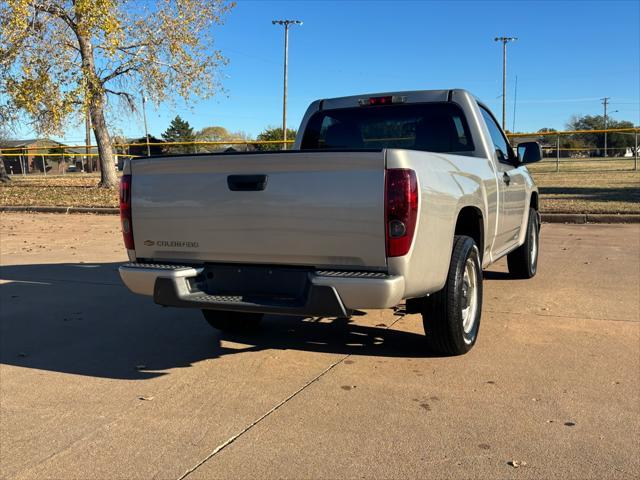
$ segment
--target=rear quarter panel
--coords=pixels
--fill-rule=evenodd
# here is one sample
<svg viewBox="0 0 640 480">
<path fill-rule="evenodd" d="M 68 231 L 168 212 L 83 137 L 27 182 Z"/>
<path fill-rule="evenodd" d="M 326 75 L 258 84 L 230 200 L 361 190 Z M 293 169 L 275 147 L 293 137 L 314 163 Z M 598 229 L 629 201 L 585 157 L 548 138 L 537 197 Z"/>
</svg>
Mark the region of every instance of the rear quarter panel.
<svg viewBox="0 0 640 480">
<path fill-rule="evenodd" d="M 485 245 L 483 258 L 488 261 L 491 234 L 494 230 L 497 219 L 496 213 L 497 191 L 495 176 L 491 162 L 487 159 L 476 157 L 405 150 L 388 150 L 387 155 L 387 168 L 409 168 L 416 171 L 420 193 L 418 220 L 413 244 L 408 255 L 389 259 L 389 273 L 403 275 L 405 279 L 405 298 L 412 298 L 440 290 L 445 284 L 450 262 L 454 233 L 458 214 L 462 208 L 470 206 L 479 210 L 483 216 Z"/>
</svg>

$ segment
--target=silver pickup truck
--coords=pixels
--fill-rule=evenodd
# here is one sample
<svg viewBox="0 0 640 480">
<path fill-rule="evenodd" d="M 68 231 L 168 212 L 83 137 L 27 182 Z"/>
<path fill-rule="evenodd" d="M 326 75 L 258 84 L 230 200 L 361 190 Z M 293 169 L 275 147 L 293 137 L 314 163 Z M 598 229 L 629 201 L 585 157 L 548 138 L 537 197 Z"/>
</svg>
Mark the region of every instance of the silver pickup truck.
<svg viewBox="0 0 640 480">
<path fill-rule="evenodd" d="M 201 309 L 206 320 L 215 328 L 239 331 L 257 326 L 264 314 L 348 317 L 356 310 L 391 308 L 405 300 L 408 313 L 422 313 L 428 349 L 453 356 L 467 352 L 476 342 L 481 317 L 483 269 L 507 254 L 509 272 L 518 279 L 536 275 L 539 236 L 538 191 L 525 165 L 542 159 L 538 143 L 519 144 L 515 153 L 489 109 L 466 91 L 457 89 L 384 93 L 313 101 L 305 114 L 292 151 L 176 155 L 133 159 L 125 165 L 120 200 L 123 235 L 130 262 L 120 267 L 120 276 L 131 292 L 151 296 L 158 305 Z"/>
</svg>

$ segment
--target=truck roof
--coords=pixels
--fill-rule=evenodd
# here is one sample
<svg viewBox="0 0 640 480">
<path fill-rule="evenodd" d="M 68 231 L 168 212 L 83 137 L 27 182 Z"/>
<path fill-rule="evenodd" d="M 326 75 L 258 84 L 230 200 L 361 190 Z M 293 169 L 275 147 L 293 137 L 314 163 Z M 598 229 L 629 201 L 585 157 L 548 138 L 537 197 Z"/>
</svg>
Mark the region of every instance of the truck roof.
<svg viewBox="0 0 640 480">
<path fill-rule="evenodd" d="M 319 100 L 320 105 L 319 109 L 323 110 L 328 109 L 347 108 L 357 106 L 360 99 L 375 97 L 397 96 L 406 97 L 406 103 L 441 102 L 452 101 L 452 96 L 468 96 L 473 98 L 473 95 L 464 89 L 440 89 L 436 90 L 421 90 L 405 91 L 383 92 L 367 93 L 342 97 L 338 97 Z"/>
</svg>

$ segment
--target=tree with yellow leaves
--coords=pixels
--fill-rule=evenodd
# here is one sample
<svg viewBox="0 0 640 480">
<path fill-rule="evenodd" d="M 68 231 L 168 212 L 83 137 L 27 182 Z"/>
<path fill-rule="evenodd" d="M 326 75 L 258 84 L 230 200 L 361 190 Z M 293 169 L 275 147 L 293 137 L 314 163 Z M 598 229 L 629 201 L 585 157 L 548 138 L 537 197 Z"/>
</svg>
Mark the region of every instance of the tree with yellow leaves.
<svg viewBox="0 0 640 480">
<path fill-rule="evenodd" d="M 105 118 L 106 108 L 117 98 L 134 111 L 136 94 L 142 90 L 154 102 L 172 101 L 177 93 L 187 102 L 193 99 L 210 97 L 220 89 L 218 70 L 227 62 L 221 52 L 213 49 L 213 27 L 223 24 L 223 17 L 235 4 L 222 0 L 156 0 L 152 3 L 133 0 L 0 0 L 0 99 L 5 97 L 5 107 L 27 114 L 37 131 L 48 134 L 60 132 L 65 124 L 73 117 L 89 112 L 100 158 L 102 187 L 111 188 L 117 185 L 111 139 Z"/>
</svg>

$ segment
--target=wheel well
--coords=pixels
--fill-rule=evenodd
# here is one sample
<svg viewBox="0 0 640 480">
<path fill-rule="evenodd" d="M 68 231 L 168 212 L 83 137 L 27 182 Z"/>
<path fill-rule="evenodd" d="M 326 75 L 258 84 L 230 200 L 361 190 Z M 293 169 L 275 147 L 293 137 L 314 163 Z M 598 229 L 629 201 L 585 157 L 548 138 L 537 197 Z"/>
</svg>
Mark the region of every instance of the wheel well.
<svg viewBox="0 0 640 480">
<path fill-rule="evenodd" d="M 464 207 L 458 214 L 454 235 L 466 235 L 472 238 L 476 242 L 481 258 L 484 250 L 484 227 L 482 214 L 480 210 L 474 207 Z"/>
<path fill-rule="evenodd" d="M 530 204 L 530 208 L 532 208 L 536 210 L 537 211 L 539 211 L 538 202 L 538 193 L 536 192 L 532 192 L 531 197 Z"/>
</svg>

